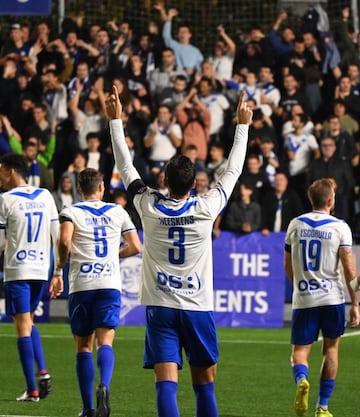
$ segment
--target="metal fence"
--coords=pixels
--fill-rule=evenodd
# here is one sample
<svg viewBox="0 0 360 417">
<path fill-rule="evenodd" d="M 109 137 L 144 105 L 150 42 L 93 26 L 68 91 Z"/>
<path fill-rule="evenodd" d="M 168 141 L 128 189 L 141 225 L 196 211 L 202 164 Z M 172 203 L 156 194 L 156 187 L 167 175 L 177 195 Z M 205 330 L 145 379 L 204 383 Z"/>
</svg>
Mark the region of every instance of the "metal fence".
<svg viewBox="0 0 360 417">
<path fill-rule="evenodd" d="M 223 24 L 227 32 L 238 45 L 243 40 L 243 36 L 249 28 L 255 25 L 262 27 L 266 34 L 269 30 L 279 11 L 284 8 L 288 11 L 288 24 L 295 28 L 300 27 L 304 13 L 308 7 L 318 2 L 307 0 L 177 0 L 165 3 L 167 8 L 173 7 L 179 10 L 179 14 L 174 21 L 175 28 L 181 21 L 190 24 L 193 29 L 193 43 L 203 51 L 205 55 L 210 54 L 217 34 L 216 28 L 219 24 Z M 80 13 L 84 14 L 84 24 L 87 28 L 94 23 L 98 23 L 105 27 L 108 21 L 113 20 L 118 23 L 125 19 L 130 20 L 137 34 L 147 30 L 148 22 L 152 20 L 160 20 L 159 13 L 153 7 L 154 1 L 150 0 L 53 0 L 53 12 L 51 16 L 31 18 L 27 17 L 18 18 L 12 17 L 0 17 L 0 35 L 2 40 L 6 39 L 9 27 L 13 21 L 24 21 L 34 27 L 39 20 L 46 19 L 50 24 L 54 35 L 60 33 L 62 20 L 72 14 Z M 328 14 L 331 23 L 341 15 L 340 11 L 343 6 L 351 3 L 356 27 L 357 18 L 357 0 L 334 0 L 327 0 L 321 3 Z"/>
</svg>

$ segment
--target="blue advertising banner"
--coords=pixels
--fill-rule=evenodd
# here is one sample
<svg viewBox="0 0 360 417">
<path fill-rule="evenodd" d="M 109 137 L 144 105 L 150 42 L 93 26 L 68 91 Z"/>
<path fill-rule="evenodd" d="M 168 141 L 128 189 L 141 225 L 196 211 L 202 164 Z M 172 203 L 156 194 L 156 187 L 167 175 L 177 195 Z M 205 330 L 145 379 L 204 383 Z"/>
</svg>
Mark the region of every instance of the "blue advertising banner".
<svg viewBox="0 0 360 417">
<path fill-rule="evenodd" d="M 0 0 L 0 15 L 9 15 L 22 16 L 45 15 L 50 15 L 52 7 L 52 0 Z"/>
<path fill-rule="evenodd" d="M 228 232 L 223 232 L 213 243 L 214 273 L 214 308 L 217 325 L 225 327 L 261 327 L 274 328 L 283 326 L 284 312 L 285 284 L 286 280 L 283 264 L 284 233 L 272 233 L 270 237 L 264 237 L 259 233 L 252 233 L 248 235 L 241 236 Z M 145 325 L 145 306 L 139 306 L 137 301 L 140 278 L 141 256 L 121 260 L 121 271 L 123 283 L 121 321 L 122 325 Z"/>
</svg>

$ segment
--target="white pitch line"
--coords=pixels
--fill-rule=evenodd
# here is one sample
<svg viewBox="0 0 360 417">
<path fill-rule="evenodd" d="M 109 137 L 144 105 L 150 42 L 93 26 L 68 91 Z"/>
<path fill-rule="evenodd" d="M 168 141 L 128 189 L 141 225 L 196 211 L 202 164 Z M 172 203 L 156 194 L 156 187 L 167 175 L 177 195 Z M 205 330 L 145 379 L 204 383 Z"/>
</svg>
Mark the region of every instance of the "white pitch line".
<svg viewBox="0 0 360 417">
<path fill-rule="evenodd" d="M 0 417 L 52 417 L 50 416 L 34 416 L 18 415 L 0 415 Z"/>
</svg>

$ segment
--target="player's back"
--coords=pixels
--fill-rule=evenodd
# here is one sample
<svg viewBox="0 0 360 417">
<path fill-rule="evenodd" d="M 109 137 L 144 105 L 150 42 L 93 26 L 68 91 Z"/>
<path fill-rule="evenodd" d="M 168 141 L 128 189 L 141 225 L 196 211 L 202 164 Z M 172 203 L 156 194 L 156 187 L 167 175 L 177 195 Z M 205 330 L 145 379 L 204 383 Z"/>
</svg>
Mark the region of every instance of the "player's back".
<svg viewBox="0 0 360 417">
<path fill-rule="evenodd" d="M 291 255 L 294 279 L 294 286 L 293 305 L 299 308 L 303 307 L 330 304 L 338 304 L 344 302 L 344 292 L 339 265 L 339 247 L 352 247 L 352 237 L 350 228 L 345 222 L 330 215 L 322 212 L 313 211 L 302 215 L 292 220 L 289 226 L 285 243 L 291 245 Z"/>
<path fill-rule="evenodd" d="M 112 288 L 121 290 L 121 286 L 119 266 L 119 251 L 122 233 L 128 230 L 136 230 L 126 211 L 120 205 L 105 203 L 98 200 L 92 200 L 90 201 L 84 201 L 62 210 L 60 214 L 60 219 L 68 219 L 74 224 L 74 230 L 72 242 L 69 277 L 69 293 L 80 291 L 107 288 Z"/>
<path fill-rule="evenodd" d="M 213 222 L 225 202 L 225 198 L 217 188 L 206 195 L 201 197 L 192 197 L 182 200 L 168 199 L 149 189 L 140 195 L 135 196 L 134 203 L 141 216 L 144 232 L 144 238 L 141 300 L 142 304 L 172 307 L 182 309 L 209 311 L 213 309 L 213 275 L 212 252 L 212 232 Z"/>
<path fill-rule="evenodd" d="M 48 190 L 27 185 L 17 187 L 5 193 L 0 196 L 0 223 L 6 226 L 7 232 L 7 244 L 4 262 L 5 281 L 30 279 L 39 280 L 47 280 L 50 263 L 51 239 L 51 222 L 58 222 L 58 215 L 53 198 Z"/>
</svg>

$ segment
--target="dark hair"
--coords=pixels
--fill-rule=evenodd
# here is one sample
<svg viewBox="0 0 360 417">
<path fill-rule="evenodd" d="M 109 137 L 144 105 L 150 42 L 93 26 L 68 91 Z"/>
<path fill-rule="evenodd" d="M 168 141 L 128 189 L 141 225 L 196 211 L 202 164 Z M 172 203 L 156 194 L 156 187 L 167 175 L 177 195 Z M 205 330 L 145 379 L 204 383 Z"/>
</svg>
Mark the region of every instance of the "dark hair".
<svg viewBox="0 0 360 417">
<path fill-rule="evenodd" d="M 93 194 L 96 192 L 99 185 L 103 180 L 103 174 L 100 172 L 92 168 L 87 168 L 79 173 L 78 178 L 78 187 L 84 196 L 88 196 Z"/>
<path fill-rule="evenodd" d="M 96 139 L 100 140 L 99 133 L 97 132 L 89 132 L 86 136 L 86 141 L 90 140 L 91 139 Z"/>
<path fill-rule="evenodd" d="M 5 166 L 6 169 L 14 169 L 16 173 L 20 176 L 25 177 L 28 171 L 28 167 L 26 158 L 22 155 L 13 153 L 8 153 L 4 155 L 3 155 L 0 160 L 1 165 Z"/>
<path fill-rule="evenodd" d="M 179 197 L 183 196 L 187 194 L 191 188 L 195 178 L 195 170 L 193 164 L 189 158 L 183 155 L 176 155 L 170 159 L 165 168 L 165 177 L 167 181 L 169 188 L 174 195 Z"/>
<path fill-rule="evenodd" d="M 306 114 L 302 113 L 298 113 L 293 116 L 295 117 L 299 117 L 301 123 L 304 125 L 308 122 L 308 118 Z"/>
<path fill-rule="evenodd" d="M 334 188 L 331 180 L 326 178 L 322 178 L 313 182 L 310 186 L 308 190 L 308 197 L 311 203 L 313 209 L 321 209 L 326 207 L 327 201 L 332 195 Z"/>
</svg>

